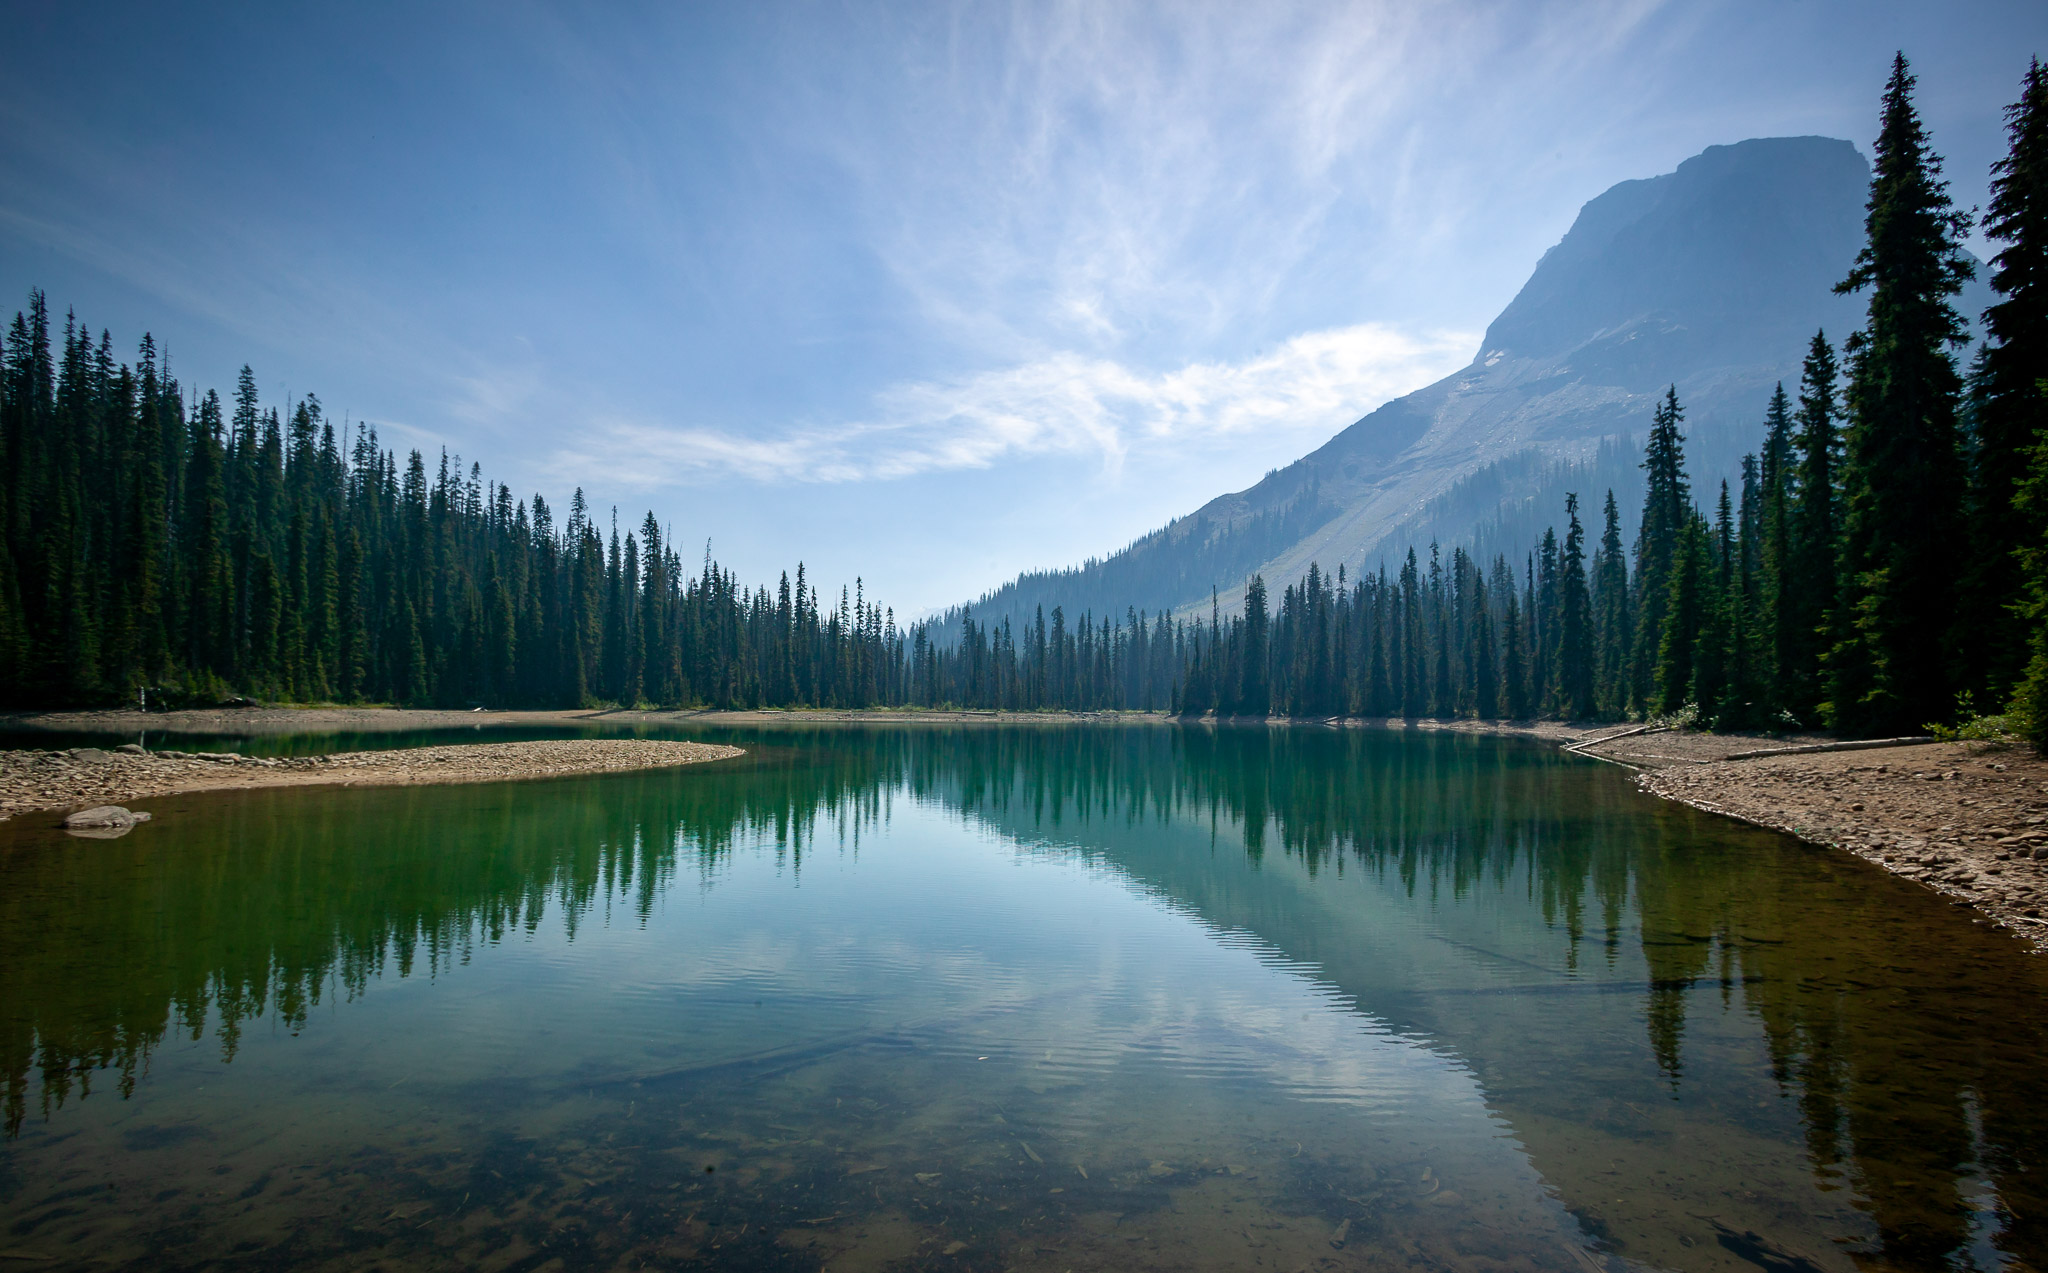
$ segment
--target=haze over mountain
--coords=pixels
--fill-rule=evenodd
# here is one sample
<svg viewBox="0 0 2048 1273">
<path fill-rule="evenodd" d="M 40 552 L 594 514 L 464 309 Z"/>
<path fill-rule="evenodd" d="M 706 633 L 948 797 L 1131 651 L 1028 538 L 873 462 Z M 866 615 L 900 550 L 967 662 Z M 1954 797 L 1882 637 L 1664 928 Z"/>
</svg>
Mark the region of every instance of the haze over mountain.
<svg viewBox="0 0 2048 1273">
<path fill-rule="evenodd" d="M 1816 329 L 1838 343 L 1862 320 L 1862 298 L 1835 295 L 1861 245 L 1870 166 L 1850 141 L 1788 136 L 1711 147 L 1664 175 L 1620 183 L 1590 201 L 1487 331 L 1470 364 L 1448 377 L 1376 409 L 1306 456 L 1238 492 L 1222 495 L 1110 556 L 1072 569 L 1027 574 L 980 599 L 972 609 L 984 620 L 1027 619 L 1035 609 L 1206 608 L 1214 588 L 1229 606 L 1255 571 L 1276 591 L 1318 563 L 1327 571 L 1392 568 L 1409 547 L 1465 545 L 1520 556 L 1549 525 L 1562 524 L 1564 491 L 1578 490 L 1588 523 L 1595 523 L 1606 489 L 1614 489 L 1631 536 L 1640 487 L 1636 450 L 1658 396 L 1675 383 L 1685 410 L 1688 451 L 1698 496 L 1711 504 L 1711 482 L 1738 474 L 1741 455 L 1756 450 L 1773 383 L 1795 390 L 1801 360 Z M 1990 299 L 1980 280 L 1959 306 L 1973 319 Z"/>
</svg>

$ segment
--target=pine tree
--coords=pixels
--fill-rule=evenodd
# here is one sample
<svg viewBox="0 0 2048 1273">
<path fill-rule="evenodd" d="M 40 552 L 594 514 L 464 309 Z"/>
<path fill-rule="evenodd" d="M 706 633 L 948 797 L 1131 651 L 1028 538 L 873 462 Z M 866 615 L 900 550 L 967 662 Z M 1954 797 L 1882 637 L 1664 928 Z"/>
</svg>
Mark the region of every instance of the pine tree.
<svg viewBox="0 0 2048 1273">
<path fill-rule="evenodd" d="M 1983 551 L 1997 552 L 2002 534 L 2012 537 L 2010 584 L 2020 601 L 2012 608 L 2018 629 L 2008 638 L 2028 660 L 2017 699 L 2023 724 L 2038 745 L 2048 742 L 2048 569 L 2048 446 L 2042 432 L 2048 425 L 2048 243 L 2048 72 L 2036 58 L 2028 68 L 2020 99 L 2007 111 L 2009 151 L 1996 165 L 1984 231 L 2004 247 L 1992 259 L 1991 287 L 2002 298 L 1983 315 L 1989 338 L 1984 354 L 1983 401 L 1977 415 L 1977 490 L 1992 529 Z M 1997 505 L 2000 483 L 2014 467 L 2015 452 L 2025 469 L 2015 483 L 2009 516 Z M 1996 656 L 1987 662 L 1986 689 L 1994 693 L 2007 666 Z M 1982 589 L 1990 601 L 2001 600 L 1996 578 Z"/>
<path fill-rule="evenodd" d="M 189 667 L 223 677 L 231 670 L 224 657 L 227 591 L 232 581 L 225 554 L 227 509 L 223 465 L 223 422 L 218 396 L 209 391 L 193 421 L 182 526 L 184 569 L 188 591 L 182 656 Z"/>
<path fill-rule="evenodd" d="M 1706 718 L 1717 725 L 1734 714 L 1733 672 L 1735 644 L 1738 567 L 1734 515 L 1727 481 L 1721 483 L 1707 548 L 1708 558 L 1706 573 L 1697 582 L 1696 612 L 1689 616 L 1669 615 L 1668 622 L 1684 622 L 1694 633 L 1692 641 L 1692 698 Z"/>
<path fill-rule="evenodd" d="M 667 648 L 667 632 L 664 620 L 669 596 L 661 528 L 650 510 L 644 519 L 641 530 L 643 573 L 640 607 L 642 622 L 641 648 L 644 652 L 645 663 L 642 673 L 642 695 L 653 704 L 666 704 L 675 701 L 664 652 Z"/>
<path fill-rule="evenodd" d="M 1678 430 L 1684 416 L 1673 385 L 1656 409 L 1642 467 L 1646 474 L 1645 502 L 1635 548 L 1634 606 L 1637 624 L 1632 652 L 1631 706 L 1638 711 L 1647 711 L 1665 699 L 1660 671 L 1671 576 L 1679 539 L 1692 518 L 1689 487 L 1685 473 L 1682 433 Z"/>
<path fill-rule="evenodd" d="M 1424 625 L 1422 588 L 1416 554 L 1411 547 L 1400 576 L 1399 628 L 1397 649 L 1399 653 L 1401 715 L 1410 720 L 1420 719 L 1426 712 L 1427 683 L 1425 673 Z"/>
<path fill-rule="evenodd" d="M 1954 208 L 1912 101 L 1914 79 L 1900 54 L 1886 89 L 1866 222 L 1867 243 L 1838 292 L 1870 291 L 1866 326 L 1850 338 L 1849 422 L 1841 480 L 1844 498 L 1843 613 L 1847 619 L 1829 656 L 1829 694 L 1833 723 L 1849 734 L 1904 733 L 1950 717 L 1955 705 L 1956 672 L 1949 654 L 1955 608 L 1954 572 L 1962 546 L 1958 510 L 1963 491 L 1956 418 L 1960 381 L 1951 350 L 1966 339 L 1966 328 L 1950 301 L 1973 273 L 1960 241 L 1970 225 L 1968 214 Z"/>
<path fill-rule="evenodd" d="M 1586 719 L 1595 716 L 1593 634 L 1592 609 L 1585 564 L 1585 534 L 1578 515 L 1578 499 L 1575 493 L 1566 494 L 1568 528 L 1561 560 L 1560 578 L 1558 660 L 1559 714 L 1569 719 Z"/>
<path fill-rule="evenodd" d="M 1793 443 L 1795 467 L 1791 498 L 1787 577 L 1781 587 L 1772 629 L 1781 641 L 1773 700 L 1800 724 L 1809 726 L 1820 721 L 1825 691 L 1820 655 L 1834 644 L 1841 586 L 1839 566 L 1841 524 L 1838 491 L 1839 453 L 1837 367 L 1833 350 L 1823 331 L 1814 334 L 1803 367 Z"/>
<path fill-rule="evenodd" d="M 364 604 L 364 594 L 369 584 L 365 574 L 365 556 L 362 533 L 354 526 L 349 526 L 341 551 L 339 590 L 339 655 L 337 663 L 335 688 L 337 696 L 342 702 L 357 702 L 364 696 L 370 649 L 368 621 Z"/>
<path fill-rule="evenodd" d="M 1490 608 L 1482 603 L 1476 613 L 1472 630 L 1473 653 L 1474 713 L 1480 720 L 1492 720 L 1501 718 L 1501 682 L 1497 642 Z"/>
<path fill-rule="evenodd" d="M 1697 682 L 1703 635 L 1709 635 L 1709 606 L 1715 573 L 1707 523 L 1695 513 L 1687 518 L 1678 535 L 1666 583 L 1655 681 L 1658 710 L 1667 714 L 1698 701 Z"/>
<path fill-rule="evenodd" d="M 1391 585 L 1382 561 L 1372 594 L 1371 611 L 1368 621 L 1372 638 L 1363 711 L 1367 716 L 1392 716 L 1397 702 L 1394 683 L 1390 651 L 1398 648 L 1398 632 L 1394 625 Z"/>
<path fill-rule="evenodd" d="M 1766 546 L 1764 536 L 1763 487 L 1759 457 L 1750 454 L 1742 459 L 1742 493 L 1735 525 L 1734 557 L 1724 605 L 1728 616 L 1729 643 L 1728 686 L 1720 719 L 1727 727 L 1757 728 L 1768 716 L 1765 700 L 1774 662 L 1768 642 L 1764 588 Z"/>
<path fill-rule="evenodd" d="M 1269 620 L 1266 589 L 1262 577 L 1254 573 L 1248 582 L 1245 601 L 1242 685 L 1238 711 L 1245 715 L 1264 716 L 1270 712 L 1272 701 L 1268 664 Z"/>
<path fill-rule="evenodd" d="M 1786 705 L 1785 683 L 1800 654 L 1801 643 L 1793 625 L 1798 609 L 1790 593 L 1796 585 L 1793 551 L 1795 519 L 1794 499 L 1796 466 L 1791 405 L 1781 381 L 1775 387 L 1766 412 L 1764 440 L 1757 468 L 1754 599 L 1758 646 L 1753 655 L 1758 691 L 1774 711 Z"/>
<path fill-rule="evenodd" d="M 1536 715 L 1530 681 L 1531 656 L 1527 636 L 1527 625 L 1512 582 L 1512 575 L 1508 574 L 1503 611 L 1502 697 L 1507 719 L 1526 720 Z"/>
<path fill-rule="evenodd" d="M 1534 558 L 1533 611 L 1532 620 L 1533 642 L 1532 659 L 1534 670 L 1532 678 L 1536 705 L 1540 712 L 1561 713 L 1560 663 L 1561 607 L 1559 546 L 1553 528 L 1546 528 Z"/>
<path fill-rule="evenodd" d="M 1602 717 L 1616 720 L 1627 713 L 1630 699 L 1628 677 L 1630 646 L 1633 638 L 1627 558 L 1624 553 L 1617 503 L 1611 488 L 1607 493 L 1603 511 L 1603 532 L 1599 548 L 1595 552 L 1592 585 L 1597 655 L 1595 677 L 1597 710 Z"/>
</svg>

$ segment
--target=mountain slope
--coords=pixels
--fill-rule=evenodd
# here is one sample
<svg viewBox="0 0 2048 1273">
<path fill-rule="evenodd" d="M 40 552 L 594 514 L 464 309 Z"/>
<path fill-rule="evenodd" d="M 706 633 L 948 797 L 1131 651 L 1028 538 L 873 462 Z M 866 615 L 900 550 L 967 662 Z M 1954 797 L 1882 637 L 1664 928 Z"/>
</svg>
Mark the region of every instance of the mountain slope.
<svg viewBox="0 0 2048 1273">
<path fill-rule="evenodd" d="M 1519 552 L 1528 546 L 1527 528 L 1561 521 L 1564 482 L 1581 493 L 1591 520 L 1610 485 L 1629 513 L 1638 501 L 1632 441 L 1647 432 L 1653 401 L 1674 383 L 1687 412 L 1688 449 L 1697 484 L 1736 474 L 1740 456 L 1759 445 L 1762 415 L 1774 381 L 1794 387 L 1806 345 L 1817 328 L 1838 341 L 1861 321 L 1861 299 L 1833 294 L 1860 247 L 1870 168 L 1850 142 L 1817 137 L 1759 139 L 1709 149 L 1662 176 L 1620 183 L 1590 202 L 1491 327 L 1469 366 L 1359 419 L 1319 449 L 1240 492 L 1221 496 L 1108 558 L 1068 570 L 1028 574 L 983 597 L 974 608 L 982 619 L 1028 618 L 1033 608 L 1186 610 L 1206 606 L 1214 586 L 1229 603 L 1254 569 L 1275 585 L 1295 579 L 1310 566 L 1374 568 L 1410 547 L 1493 539 L 1487 550 Z M 1971 318 L 1989 301 L 1980 287 L 1962 299 Z"/>
</svg>

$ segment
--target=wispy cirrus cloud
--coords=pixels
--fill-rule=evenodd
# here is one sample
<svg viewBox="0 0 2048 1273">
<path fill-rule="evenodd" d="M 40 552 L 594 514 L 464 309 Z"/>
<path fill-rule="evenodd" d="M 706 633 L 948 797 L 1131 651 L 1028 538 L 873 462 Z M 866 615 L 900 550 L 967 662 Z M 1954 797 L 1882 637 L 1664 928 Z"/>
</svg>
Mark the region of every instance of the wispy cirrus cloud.
<svg viewBox="0 0 2048 1273">
<path fill-rule="evenodd" d="M 737 477 L 762 482 L 843 482 L 898 479 L 936 472 L 989 468 L 1006 461 L 1048 456 L 1082 457 L 1114 473 L 1135 453 L 1230 444 L 1253 432 L 1319 441 L 1368 409 L 1446 374 L 1466 361 L 1477 337 L 1461 332 L 1412 333 L 1381 324 L 1363 324 L 1299 334 L 1271 351 L 1237 362 L 1201 362 L 1154 374 L 1106 358 L 1065 351 L 1020 364 L 951 379 L 904 382 L 877 395 L 872 416 L 851 422 L 742 433 L 669 422 L 618 420 L 593 424 L 549 460 L 554 467 L 603 470 L 623 484 L 646 487 Z"/>
</svg>

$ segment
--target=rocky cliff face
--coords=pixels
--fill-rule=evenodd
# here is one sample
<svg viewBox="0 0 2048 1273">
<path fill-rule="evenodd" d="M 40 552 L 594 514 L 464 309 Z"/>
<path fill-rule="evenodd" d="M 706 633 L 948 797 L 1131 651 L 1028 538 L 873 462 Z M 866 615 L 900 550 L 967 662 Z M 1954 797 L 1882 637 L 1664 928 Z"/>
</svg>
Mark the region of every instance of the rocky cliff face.
<svg viewBox="0 0 2048 1273">
<path fill-rule="evenodd" d="M 1562 522 L 1563 490 L 1577 489 L 1593 518 L 1609 485 L 1629 514 L 1639 499 L 1632 444 L 1646 434 L 1654 401 L 1674 383 L 1687 410 L 1688 453 L 1699 490 L 1737 470 L 1740 455 L 1756 449 L 1771 386 L 1782 379 L 1793 391 L 1808 342 L 1817 329 L 1838 341 L 1861 322 L 1862 300 L 1833 294 L 1860 247 L 1870 168 L 1850 142 L 1818 137 L 1757 139 L 1709 149 L 1662 176 L 1621 183 L 1591 201 L 1490 328 L 1469 366 L 1356 421 L 1316 451 L 1243 491 L 1223 496 L 1100 563 L 1008 584 L 976 607 L 990 619 L 1058 602 L 1072 610 L 1101 601 L 1174 609 L 1207 604 L 1212 583 L 1230 599 L 1245 577 L 1208 579 L 1194 563 L 1253 559 L 1270 584 L 1296 579 L 1312 561 L 1357 572 L 1416 545 L 1471 543 L 1520 554 L 1517 527 Z M 1972 319 L 1989 299 L 1980 286 L 1961 306 Z M 1273 543 L 1271 527 L 1304 528 L 1285 543 Z M 1257 524 L 1261 540 L 1230 551 Z"/>
</svg>

